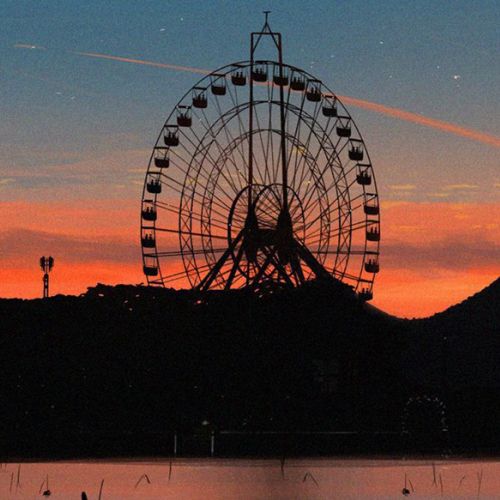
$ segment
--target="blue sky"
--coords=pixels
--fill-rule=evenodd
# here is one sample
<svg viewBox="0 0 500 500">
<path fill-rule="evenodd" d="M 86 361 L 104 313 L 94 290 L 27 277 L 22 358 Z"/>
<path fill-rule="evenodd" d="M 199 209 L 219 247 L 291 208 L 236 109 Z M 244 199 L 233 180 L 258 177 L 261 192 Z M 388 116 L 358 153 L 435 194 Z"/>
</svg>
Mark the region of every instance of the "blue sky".
<svg viewBox="0 0 500 500">
<path fill-rule="evenodd" d="M 211 69 L 248 56 L 248 32 L 262 25 L 262 9 L 270 9 L 272 27 L 284 34 L 286 60 L 315 74 L 338 93 L 366 99 L 500 135 L 499 110 L 500 65 L 499 52 L 500 3 L 492 1 L 370 1 L 336 1 L 287 2 L 99 1 L 11 1 L 3 1 L 0 9 L 1 103 L 3 120 L 0 129 L 4 146 L 1 175 L 10 164 L 23 167 L 31 158 L 20 158 L 19 147 L 44 152 L 41 162 L 60 162 L 110 151 L 119 146 L 125 149 L 150 148 L 167 112 L 196 80 L 196 75 L 134 65 L 85 58 L 66 51 L 89 51 Z M 434 182 L 440 182 L 436 170 L 463 183 L 484 183 L 484 196 L 493 197 L 485 185 L 496 182 L 497 154 L 493 148 L 360 110 L 352 109 L 378 168 L 388 183 L 416 182 L 422 176 L 422 189 L 430 190 Z M 40 45 L 49 49 L 44 51 L 12 48 L 16 43 Z"/>
</svg>

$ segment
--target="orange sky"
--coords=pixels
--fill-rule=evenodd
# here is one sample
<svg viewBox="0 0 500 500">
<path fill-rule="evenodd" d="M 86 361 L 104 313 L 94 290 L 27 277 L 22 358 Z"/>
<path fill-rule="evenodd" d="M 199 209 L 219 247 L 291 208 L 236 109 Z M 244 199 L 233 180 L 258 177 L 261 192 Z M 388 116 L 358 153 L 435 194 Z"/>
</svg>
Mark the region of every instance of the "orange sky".
<svg viewBox="0 0 500 500">
<path fill-rule="evenodd" d="M 390 313 L 408 317 L 428 315 L 444 309 L 478 291 L 499 276 L 500 217 L 500 203 L 480 203 L 480 196 L 473 202 L 453 203 L 449 193 L 460 192 L 463 200 L 477 185 L 466 183 L 468 179 L 457 177 L 458 184 L 449 184 L 428 195 L 444 202 L 382 201 L 382 224 L 381 271 L 376 280 L 373 304 Z M 74 197 L 83 196 L 79 201 L 65 199 L 66 185 L 51 186 L 52 200 L 48 202 L 29 200 L 2 202 L 0 209 L 3 224 L 0 234 L 2 253 L 0 257 L 0 297 L 38 297 L 41 293 L 41 273 L 38 267 L 38 258 L 45 253 L 54 255 L 57 262 L 52 274 L 52 292 L 77 294 L 99 282 L 110 284 L 144 282 L 139 241 L 139 205 L 137 199 L 119 198 L 108 200 L 84 199 L 86 186 L 75 185 L 72 190 L 82 189 Z M 339 96 L 345 104 L 367 110 L 400 120 L 443 132 L 447 135 L 463 137 L 475 142 L 495 148 L 500 147 L 500 140 L 497 136 L 396 108 L 349 96 Z M 98 179 L 104 188 L 109 179 L 102 174 L 102 165 L 106 164 L 106 175 L 115 174 L 121 181 L 112 185 L 117 194 L 128 185 L 143 183 L 133 177 L 149 152 L 136 150 L 123 155 L 85 159 L 72 164 L 71 173 L 83 179 Z M 209 73 L 203 69 L 98 53 L 67 51 L 81 56 L 202 74 Z M 384 187 L 390 195 L 403 199 L 415 188 L 414 184 L 394 184 Z M 47 173 L 41 160 L 36 176 L 54 175 L 55 169 L 52 165 Z M 453 164 L 455 152 L 461 159 L 461 151 L 446 151 L 448 163 Z M 0 179 L 0 190 L 15 179 Z M 63 163 L 58 168 L 68 176 L 68 167 Z M 410 164 L 394 170 L 407 172 Z M 34 48 L 30 45 L 17 44 L 17 48 Z M 94 195 L 99 196 L 99 189 L 94 186 Z M 495 177 L 493 184 L 497 188 L 499 179 Z M 37 151 L 37 157 L 42 159 L 43 152 Z M 437 158 L 435 166 L 443 169 Z M 406 151 L 411 149 L 411 144 L 405 144 Z M 13 170 L 9 163 L 5 171 Z M 22 177 L 22 173 L 16 171 L 15 176 Z M 26 177 L 34 176 L 31 170 Z"/>
<path fill-rule="evenodd" d="M 499 276 L 498 260 L 500 241 L 500 204 L 456 203 L 424 203 L 397 201 L 382 202 L 382 228 L 381 271 L 376 280 L 374 305 L 390 313 L 408 317 L 429 315 L 464 299 L 482 288 Z M 38 259 L 41 255 L 51 253 L 57 259 L 52 275 L 51 293 L 79 294 L 99 282 L 108 284 L 125 283 L 137 284 L 145 281 L 141 271 L 140 248 L 138 239 L 139 211 L 137 200 L 123 200 L 46 203 L 7 202 L 1 205 L 1 215 L 5 228 L 0 234 L 3 250 L 0 269 L 0 297 L 39 297 L 42 287 Z M 51 220 L 50 231 L 41 230 L 40 221 Z"/>
</svg>

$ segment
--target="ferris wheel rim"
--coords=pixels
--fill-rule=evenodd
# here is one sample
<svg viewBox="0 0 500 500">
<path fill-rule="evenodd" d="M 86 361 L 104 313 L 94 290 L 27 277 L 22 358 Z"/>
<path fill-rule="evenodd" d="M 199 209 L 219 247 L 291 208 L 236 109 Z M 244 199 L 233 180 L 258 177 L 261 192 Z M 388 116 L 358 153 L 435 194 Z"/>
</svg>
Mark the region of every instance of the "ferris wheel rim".
<svg viewBox="0 0 500 500">
<path fill-rule="evenodd" d="M 146 178 L 150 173 L 152 164 L 157 146 L 161 139 L 163 131 L 169 124 L 177 109 L 192 93 L 196 87 L 203 87 L 202 82 L 209 82 L 214 76 L 225 77 L 237 68 L 247 68 L 251 65 L 249 61 L 239 61 L 228 64 L 217 69 L 206 75 L 195 83 L 182 97 L 173 108 L 161 129 L 150 157 L 146 174 Z M 329 92 L 321 95 L 332 96 L 341 107 L 344 114 L 349 120 L 361 142 L 365 145 L 367 145 L 357 125 L 349 111 L 335 93 L 330 90 L 322 81 L 316 78 L 308 72 L 295 66 L 283 63 L 283 66 L 292 72 L 296 72 L 306 76 L 308 81 L 318 81 L 322 89 L 326 89 Z M 378 191 L 374 172 L 370 156 L 366 146 L 364 149 L 370 167 L 375 195 L 374 198 L 378 199 Z M 278 63 L 272 60 L 256 60 L 253 64 L 261 64 L 275 67 Z M 142 198 L 142 205 L 146 200 L 146 181 L 143 187 Z M 367 251 L 367 240 L 365 239 L 363 266 L 366 259 Z M 159 266 L 160 279 L 150 281 L 163 281 L 161 266 Z M 374 274 L 369 286 L 372 287 L 375 280 Z M 155 220 L 152 225 L 153 231 L 157 230 Z M 145 226 L 141 218 L 141 234 Z M 377 242 L 376 252 L 378 256 L 380 245 Z M 380 226 L 380 214 L 377 214 L 377 222 Z M 145 255 L 150 255 L 143 249 L 143 263 Z M 363 186 L 363 192 L 366 199 L 366 191 Z M 209 89 L 210 85 L 205 85 L 205 90 Z M 158 253 L 156 246 L 153 253 Z M 154 198 L 156 204 L 156 194 Z"/>
</svg>

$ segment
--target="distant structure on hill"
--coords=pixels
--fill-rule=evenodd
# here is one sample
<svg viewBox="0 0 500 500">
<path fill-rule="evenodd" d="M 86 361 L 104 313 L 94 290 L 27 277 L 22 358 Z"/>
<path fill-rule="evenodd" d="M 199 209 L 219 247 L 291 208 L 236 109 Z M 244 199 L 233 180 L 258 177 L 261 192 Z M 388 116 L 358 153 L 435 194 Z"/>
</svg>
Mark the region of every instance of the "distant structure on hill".
<svg viewBox="0 0 500 500">
<path fill-rule="evenodd" d="M 40 265 L 41 269 L 44 273 L 43 278 L 43 298 L 49 298 L 49 274 L 53 267 L 54 263 L 54 258 L 51 256 L 47 257 L 43 256 L 40 259 Z"/>
<path fill-rule="evenodd" d="M 336 95 L 314 76 L 303 70 L 283 62 L 282 34 L 270 29 L 267 11 L 264 26 L 250 35 L 250 60 L 229 64 L 212 72 L 194 85 L 176 105 L 163 126 L 151 156 L 144 183 L 141 212 L 141 238 L 144 272 L 150 285 L 187 287 L 202 291 L 248 288 L 260 293 L 279 288 L 294 288 L 310 280 L 341 281 L 349 285 L 363 301 L 372 299 L 374 278 L 379 271 L 380 204 L 372 165 L 363 139 L 352 117 Z M 178 236 L 179 246 L 172 248 L 172 235 Z M 262 53 L 267 51 L 273 59 L 264 59 Z"/>
</svg>

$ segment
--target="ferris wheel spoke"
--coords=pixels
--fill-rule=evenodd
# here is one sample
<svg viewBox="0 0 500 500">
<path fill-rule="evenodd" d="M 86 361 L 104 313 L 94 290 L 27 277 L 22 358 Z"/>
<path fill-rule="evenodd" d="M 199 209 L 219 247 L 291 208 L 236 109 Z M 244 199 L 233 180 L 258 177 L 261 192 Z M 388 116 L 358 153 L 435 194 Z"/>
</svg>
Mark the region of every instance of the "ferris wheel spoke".
<svg viewBox="0 0 500 500">
<path fill-rule="evenodd" d="M 167 206 L 163 203 L 157 201 L 155 205 L 159 209 L 167 211 L 175 215 L 179 216 L 180 214 L 179 209 L 171 206 Z M 225 221 L 221 221 L 215 218 L 210 219 L 214 221 L 219 224 L 215 224 L 211 223 L 213 226 L 224 231 L 226 230 Z M 198 222 L 202 223 L 204 221 L 192 213 L 191 214 L 192 218 Z"/>
<path fill-rule="evenodd" d="M 334 187 L 338 196 L 334 200 L 335 203 L 343 194 L 348 193 L 352 186 L 358 181 L 355 177 L 343 190 L 339 190 L 335 178 L 330 185 L 325 188 L 327 192 L 332 191 Z M 311 189 L 309 192 L 309 196 L 304 203 L 304 211 L 307 211 L 310 204 L 313 199 L 314 192 Z M 354 166 L 345 173 L 344 177 L 347 178 L 348 176 L 356 166 Z M 349 202 L 350 204 L 350 199 Z"/>
<path fill-rule="evenodd" d="M 307 229 L 320 219 L 325 213 L 331 213 L 335 209 L 334 205 L 335 205 L 339 198 L 338 197 L 332 200 L 322 212 L 320 212 L 318 216 L 310 221 L 306 226 L 306 230 Z M 362 193 L 351 199 L 351 203 L 358 200 L 358 199 L 363 198 L 364 200 L 364 194 Z M 363 206 L 364 202 L 359 204 L 353 207 L 351 206 L 349 210 L 353 212 L 357 209 Z M 330 219 L 330 223 L 336 222 L 341 217 L 340 215 L 333 219 Z M 313 207 L 311 207 L 306 211 L 305 209 L 304 211 L 307 217 L 311 211 Z"/>
<path fill-rule="evenodd" d="M 222 167 L 218 165 L 218 159 L 214 158 L 213 157 L 210 151 L 210 148 L 207 148 L 205 158 L 207 158 L 212 167 L 212 173 L 215 168 L 221 176 L 222 175 L 228 184 L 233 190 L 234 194 L 237 194 L 239 191 L 232 181 L 232 179 L 226 176 Z M 194 132 L 193 128 L 189 129 L 196 139 L 197 143 L 190 142 L 197 152 L 200 144 L 204 141 Z M 211 175 L 204 171 L 206 180 L 209 181 Z M 199 162 L 199 170 L 201 171 L 204 167 L 203 162 Z M 214 138 L 214 143 L 220 148 L 218 141 Z M 187 137 L 186 133 L 180 132 L 186 137 Z"/>
<path fill-rule="evenodd" d="M 239 131 L 240 137 L 244 136 L 245 134 L 245 127 L 243 123 L 242 122 L 240 113 L 236 114 Z M 231 98 L 234 107 L 238 109 L 237 100 L 237 92 L 235 89 L 236 98 L 236 102 L 230 87 L 229 89 L 229 94 Z M 245 160 L 246 156 L 243 147 L 243 141 L 241 141 L 240 144 L 240 153 Z M 255 159 L 255 156 L 252 152 L 252 156 L 254 160 L 254 163 L 257 163 Z M 248 171 L 249 166 L 248 165 L 248 159 L 246 165 Z"/>
<path fill-rule="evenodd" d="M 264 166 L 263 164 L 264 172 L 263 176 L 261 172 L 260 166 L 262 162 L 256 161 L 254 153 L 254 163 L 257 167 L 257 171 L 259 175 L 262 185 L 266 185 L 270 182 L 270 178 L 268 182 L 267 176 L 268 172 L 267 163 L 267 159 L 265 155 L 265 148 L 263 139 L 262 134 L 266 130 L 261 128 L 259 116 L 258 111 L 258 106 L 255 106 L 255 110 L 254 115 L 257 125 L 257 132 L 259 136 L 261 146 L 264 159 Z"/>
<path fill-rule="evenodd" d="M 357 231 L 361 229 L 365 229 L 369 227 L 370 223 L 366 221 L 360 221 L 358 222 L 353 224 L 346 228 L 342 228 L 341 230 L 337 231 L 332 231 L 329 236 L 332 237 L 338 236 L 340 234 L 353 233 L 351 232 Z M 311 242 L 307 242 L 312 245 L 313 245 L 319 242 L 319 240 L 318 240 Z"/>
<path fill-rule="evenodd" d="M 338 149 L 338 143 L 334 147 L 327 137 L 330 137 L 326 130 L 321 127 L 312 119 L 311 131 L 315 123 L 322 132 L 322 137 L 318 140 L 322 147 L 318 148 L 318 152 L 312 161 L 313 164 L 317 164 L 320 153 L 323 151 L 327 160 L 323 169 L 319 174 L 318 178 L 322 178 L 328 170 L 333 168 L 336 159 L 338 159 L 341 152 Z M 332 153 L 327 154 L 327 149 L 331 149 Z M 304 196 L 308 195 L 307 191 Z M 342 168 L 339 169 L 342 171 Z"/>
<path fill-rule="evenodd" d="M 329 270 L 332 274 L 337 275 L 357 283 L 359 282 L 371 284 L 373 283 L 373 280 L 367 279 L 362 277 L 358 275 L 350 274 L 337 270 L 333 268 L 334 269 L 329 269 Z"/>
<path fill-rule="evenodd" d="M 211 127 L 205 112 L 203 108 L 201 110 L 203 118 L 200 122 L 212 139 L 212 143 L 217 147 L 220 156 L 227 157 L 227 158 L 233 166 L 235 171 L 239 171 L 238 170 L 237 164 L 236 164 L 232 155 L 227 155 L 221 145 L 217 139 L 217 137 Z M 235 194 L 239 193 L 242 188 L 243 190 L 243 185 L 240 177 L 237 175 L 237 179 L 239 182 L 239 187 L 234 183 L 232 175 L 229 172 L 229 178 L 225 177 L 224 171 L 221 166 L 220 174 L 221 173 L 234 190 Z M 217 164 L 217 160 L 215 163 Z"/>
<path fill-rule="evenodd" d="M 274 86 L 272 85 L 267 87 L 267 101 L 268 117 L 266 149 L 265 159 L 266 163 L 266 169 L 269 170 L 269 182 L 270 184 L 275 182 L 277 178 L 277 173 L 274 172 L 274 152 L 272 138 L 273 140 L 273 128 L 274 130 L 272 119 Z"/>
<path fill-rule="evenodd" d="M 238 142 L 234 138 L 232 134 L 229 129 L 229 126 L 225 126 L 229 123 L 224 119 L 224 117 L 219 103 L 217 99 L 216 103 L 219 114 L 222 120 L 224 132 L 229 145 L 230 144 L 236 143 L 236 149 L 239 153 L 241 158 L 242 163 L 245 167 L 248 172 L 249 165 L 241 146 L 241 141 L 238 148 Z"/>
<path fill-rule="evenodd" d="M 173 251 L 157 252 L 156 254 L 152 254 L 151 256 L 156 255 L 154 256 L 161 257 L 177 257 L 182 256 L 188 253 L 192 255 L 201 255 L 206 253 L 206 249 L 193 249 L 188 251 L 177 250 Z M 210 248 L 210 252 L 215 253 L 225 252 L 227 248 Z"/>
<path fill-rule="evenodd" d="M 161 280 L 163 284 L 169 283 L 183 279 L 189 279 L 194 277 L 198 274 L 204 271 L 209 269 L 210 266 L 207 264 L 198 267 L 190 271 L 186 271 L 186 270 L 164 276 Z"/>
<path fill-rule="evenodd" d="M 178 229 L 168 228 L 158 227 L 153 228 L 157 231 L 173 233 L 178 234 L 182 234 L 191 236 L 210 237 L 210 238 L 226 240 L 227 242 L 227 236 L 218 235 L 210 234 L 206 234 L 194 232 L 184 231 Z"/>
<path fill-rule="evenodd" d="M 175 189 L 171 184 L 165 183 L 166 186 L 175 190 L 182 196 L 186 186 L 190 186 L 195 184 L 197 179 L 188 174 L 189 168 L 187 171 L 185 170 L 177 164 L 174 165 L 185 175 L 184 182 L 183 183 L 171 176 L 162 172 L 155 173 L 153 174 L 164 178 L 178 185 L 180 190 Z M 220 208 L 226 209 L 230 209 L 230 205 L 226 203 L 218 197 L 214 196 L 222 205 L 219 204 Z M 209 178 L 205 175 L 201 176 L 209 182 Z M 232 198 L 228 195 L 227 195 L 230 200 Z M 199 196 L 202 196 L 198 193 L 195 193 Z M 195 192 L 192 189 L 191 192 Z"/>
<path fill-rule="evenodd" d="M 160 173 L 160 177 L 165 179 L 179 186 L 178 187 L 171 184 L 165 183 L 160 180 L 160 182 L 170 189 L 176 191 L 179 195 L 183 196 L 185 193 L 184 186 L 181 182 L 166 174 Z M 194 197 L 196 196 L 201 197 L 201 194 L 191 189 L 191 199 L 194 203 L 198 203 L 202 209 L 204 205 L 203 198 L 200 200 Z M 215 198 L 219 201 L 212 200 L 212 203 L 216 205 L 223 210 L 226 211 L 230 210 L 229 205 L 223 202 L 216 197 Z M 217 214 L 224 218 L 226 218 L 224 214 L 216 211 Z"/>
<path fill-rule="evenodd" d="M 364 193 L 362 192 L 357 195 L 349 200 L 351 203 L 340 203 L 339 201 L 341 198 L 341 193 L 337 193 L 337 196 L 328 201 L 328 203 L 324 209 L 320 212 L 316 219 L 312 219 L 311 222 L 313 223 L 320 217 L 325 213 L 330 213 L 334 210 L 344 208 L 348 211 L 354 212 L 357 209 L 364 205 L 362 203 L 353 207 L 352 203 L 362 198 L 364 199 Z M 322 206 L 320 202 L 325 201 L 321 198 L 317 198 L 312 201 L 304 208 L 304 212 L 307 217 L 312 216 L 313 211 L 319 206 Z M 333 219 L 334 221 L 338 219 Z"/>
<path fill-rule="evenodd" d="M 321 105 L 316 104 L 312 116 L 312 121 L 310 125 L 308 116 L 304 116 L 304 120 L 299 120 L 299 125 L 297 130 L 295 136 L 300 142 L 304 144 L 304 149 L 307 154 L 310 148 L 310 142 L 313 135 L 313 128 L 312 124 L 316 122 Z M 301 141 L 301 126 L 302 122 L 306 122 L 308 126 L 309 130 L 306 141 Z M 295 165 L 292 186 L 295 186 L 296 174 L 299 167 L 296 163 Z M 301 111 L 298 113 L 301 117 L 303 112 L 301 107 Z M 302 160 L 302 158 L 306 158 L 303 156 L 299 161 L 299 165 Z"/>
<path fill-rule="evenodd" d="M 276 158 L 274 143 L 274 134 L 276 130 L 273 123 L 273 110 L 275 106 L 274 94 L 275 86 L 272 84 L 267 86 L 267 98 L 268 120 L 268 133 L 266 149 L 270 152 L 270 167 L 269 164 L 269 152 L 268 152 L 266 160 L 266 167 L 269 172 L 269 184 L 279 183 L 279 156 Z"/>
<path fill-rule="evenodd" d="M 232 143 L 227 132 L 227 124 L 234 116 L 238 114 L 234 109 L 227 112 L 224 116 L 217 101 L 217 106 L 220 111 L 220 115 L 216 123 L 218 123 L 218 132 L 224 130 L 226 133 L 226 138 L 227 144 L 226 149 L 222 147 L 218 138 L 218 133 L 216 134 L 208 121 L 205 111 L 202 109 L 202 114 L 207 125 L 203 123 L 202 124 L 206 129 L 212 139 L 212 143 L 217 147 L 220 156 L 229 161 L 233 166 L 236 172 L 241 173 L 237 161 L 234 157 Z M 244 187 L 245 181 L 244 176 L 236 176 L 240 186 L 239 188 L 230 180 L 226 177 L 226 181 L 232 185 L 236 195 Z M 214 164 L 218 164 L 217 160 Z M 231 173 L 229 176 L 232 179 Z M 229 116 L 228 120 L 225 119 Z"/>
</svg>

